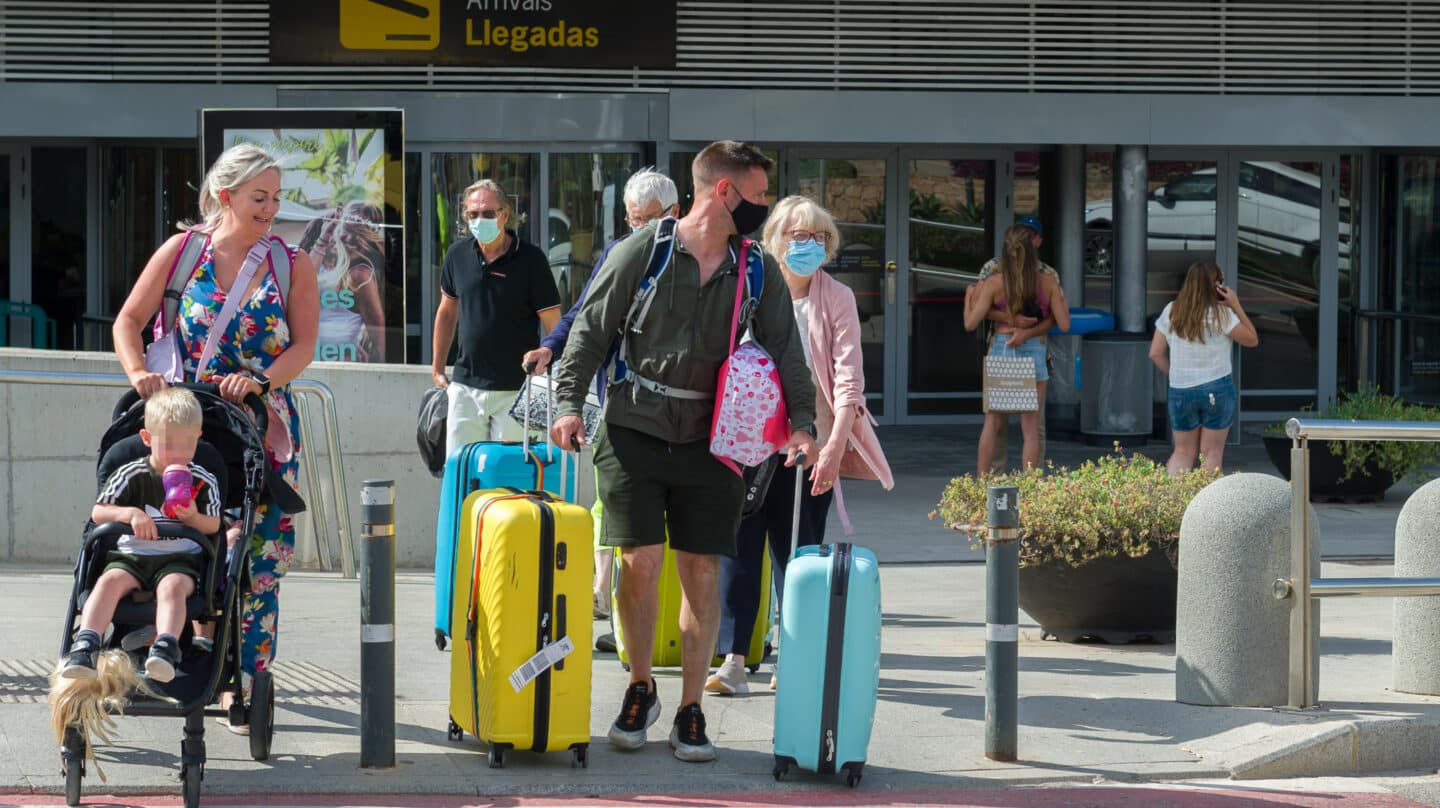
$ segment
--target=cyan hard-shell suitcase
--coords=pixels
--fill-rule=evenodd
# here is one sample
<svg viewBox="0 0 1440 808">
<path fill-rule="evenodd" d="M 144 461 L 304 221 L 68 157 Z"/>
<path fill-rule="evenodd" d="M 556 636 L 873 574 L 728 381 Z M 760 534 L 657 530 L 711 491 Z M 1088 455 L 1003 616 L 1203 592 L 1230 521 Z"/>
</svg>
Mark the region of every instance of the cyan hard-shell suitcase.
<svg viewBox="0 0 1440 808">
<path fill-rule="evenodd" d="M 787 565 L 780 621 L 775 727 L 774 776 L 778 781 L 793 766 L 826 775 L 846 771 L 848 784 L 853 787 L 860 781 L 870 739 L 878 691 L 881 623 L 878 561 L 869 549 L 843 544 L 799 548 Z"/>
<path fill-rule="evenodd" d="M 533 447 L 519 443 L 477 442 L 458 447 L 448 457 L 445 466 L 436 526 L 435 585 L 435 641 L 437 649 L 444 650 L 452 629 L 451 623 L 457 534 L 466 497 L 475 491 L 492 489 L 543 490 L 562 496 L 575 488 L 574 474 L 578 465 L 565 462 L 562 452 L 551 447 L 539 446 Z"/>
</svg>

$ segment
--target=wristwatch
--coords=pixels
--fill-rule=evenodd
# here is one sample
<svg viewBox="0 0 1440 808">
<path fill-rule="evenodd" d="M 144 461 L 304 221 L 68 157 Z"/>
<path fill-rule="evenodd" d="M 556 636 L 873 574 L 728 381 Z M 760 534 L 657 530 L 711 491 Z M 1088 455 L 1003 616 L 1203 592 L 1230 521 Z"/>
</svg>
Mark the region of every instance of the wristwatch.
<svg viewBox="0 0 1440 808">
<path fill-rule="evenodd" d="M 260 395 L 266 395 L 271 389 L 271 381 L 267 375 L 251 371 L 248 375 L 257 383 L 261 386 Z"/>
</svg>

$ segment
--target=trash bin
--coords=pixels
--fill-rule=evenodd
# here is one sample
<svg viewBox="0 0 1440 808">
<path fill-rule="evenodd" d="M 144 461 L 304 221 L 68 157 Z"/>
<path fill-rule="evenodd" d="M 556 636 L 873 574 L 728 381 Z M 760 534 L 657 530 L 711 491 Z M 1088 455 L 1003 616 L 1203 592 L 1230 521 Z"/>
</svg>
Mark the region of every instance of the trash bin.
<svg viewBox="0 0 1440 808">
<path fill-rule="evenodd" d="M 1102 444 L 1114 440 L 1147 439 L 1152 429 L 1153 368 L 1148 356 L 1151 339 L 1147 334 L 1110 331 L 1091 333 L 1082 338 L 1081 433 L 1093 442 Z"/>
<path fill-rule="evenodd" d="M 1093 308 L 1071 308 L 1071 330 L 1067 333 L 1053 327 L 1047 336 L 1052 369 L 1047 390 L 1046 425 L 1047 434 L 1060 435 L 1074 435 L 1080 433 L 1081 375 L 1081 343 L 1084 334 L 1114 330 L 1114 317 L 1110 312 Z"/>
</svg>

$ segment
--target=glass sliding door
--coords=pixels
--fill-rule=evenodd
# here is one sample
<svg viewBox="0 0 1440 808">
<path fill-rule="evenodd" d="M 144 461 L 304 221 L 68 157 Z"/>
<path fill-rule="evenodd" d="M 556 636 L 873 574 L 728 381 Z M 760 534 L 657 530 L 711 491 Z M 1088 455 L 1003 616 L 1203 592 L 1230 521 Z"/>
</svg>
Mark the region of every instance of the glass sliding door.
<svg viewBox="0 0 1440 808">
<path fill-rule="evenodd" d="M 30 149 L 32 176 L 45 177 L 45 182 L 32 183 L 30 275 L 30 301 L 42 307 L 48 317 L 57 323 L 55 344 L 46 347 L 74 350 L 86 307 L 87 291 L 87 246 L 90 230 L 88 226 L 87 169 L 88 163 L 87 146 L 35 146 Z"/>
<path fill-rule="evenodd" d="M 1235 192 L 1237 291 L 1259 334 L 1260 347 L 1241 352 L 1239 376 L 1242 410 L 1286 412 L 1317 403 L 1317 372 L 1320 354 L 1319 314 L 1322 240 L 1321 213 L 1323 163 L 1319 160 L 1240 159 L 1236 163 L 1238 187 Z"/>
<path fill-rule="evenodd" d="M 1376 300 L 1378 311 L 1368 312 L 1375 326 L 1376 378 L 1384 391 L 1412 401 L 1440 404 L 1440 226 L 1440 154 L 1409 154 L 1382 157 L 1379 219 L 1384 229 L 1379 240 L 1380 256 Z"/>
<path fill-rule="evenodd" d="M 893 423 L 896 404 L 885 396 L 891 385 L 886 375 L 895 362 L 893 341 L 886 338 L 894 324 L 893 258 L 895 254 L 891 233 L 890 179 L 893 162 L 888 153 L 878 153 L 872 156 L 829 156 L 800 153 L 790 163 L 789 184 L 793 192 L 816 200 L 834 216 L 840 233 L 840 248 L 834 261 L 824 269 L 854 290 L 859 313 L 867 405 L 875 418 Z"/>
<path fill-rule="evenodd" d="M 979 413 L 984 350 L 983 329 L 968 333 L 964 327 L 964 289 L 975 280 L 981 267 L 994 256 L 997 161 L 986 159 L 937 158 L 904 160 L 908 204 L 907 215 L 906 288 L 909 310 L 905 415 L 916 416 L 941 416 Z"/>
<path fill-rule="evenodd" d="M 578 298 L 606 244 L 629 232 L 623 195 L 625 182 L 639 169 L 640 157 L 638 153 L 551 153 L 548 158 L 548 218 L 547 253 L 564 308 L 568 309 Z"/>
<path fill-rule="evenodd" d="M 521 239 L 534 243 L 535 191 L 538 185 L 539 155 L 526 153 L 462 152 L 458 153 L 436 153 L 431 156 L 430 171 L 430 191 L 433 195 L 433 228 L 429 235 L 431 262 L 428 282 L 434 293 L 434 300 L 439 301 L 439 279 L 445 256 L 450 247 L 469 233 L 463 218 L 464 203 L 463 190 L 482 178 L 494 180 L 506 191 L 516 214 L 511 225 Z M 421 323 L 433 324 L 433 310 L 424 314 Z M 451 354 L 446 363 L 453 363 L 458 347 L 452 343 Z"/>
</svg>

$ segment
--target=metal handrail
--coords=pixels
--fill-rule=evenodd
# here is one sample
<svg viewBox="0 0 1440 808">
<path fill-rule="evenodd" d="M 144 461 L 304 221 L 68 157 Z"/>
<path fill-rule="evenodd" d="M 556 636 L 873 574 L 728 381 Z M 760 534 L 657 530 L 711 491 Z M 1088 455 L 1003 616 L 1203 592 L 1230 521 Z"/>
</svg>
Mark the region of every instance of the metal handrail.
<svg viewBox="0 0 1440 808">
<path fill-rule="evenodd" d="M 356 578 L 352 538 L 353 534 L 348 505 L 335 401 L 330 389 L 321 382 L 305 379 L 295 379 L 290 384 L 302 426 L 301 444 L 314 447 L 307 439 L 313 431 L 305 428 L 310 416 L 302 401 L 307 398 L 319 400 L 330 454 L 331 478 L 335 496 L 333 500 L 338 511 L 338 527 L 341 555 L 342 577 Z M 70 371 L 49 371 L 14 369 L 0 369 L 0 383 L 126 388 L 132 385 L 124 374 L 87 373 Z M 319 477 L 314 468 L 313 451 L 302 451 L 300 456 L 309 482 L 311 498 L 307 506 L 312 514 L 323 514 L 326 498 L 321 495 Z M 326 555 L 324 563 L 329 566 L 329 540 L 328 521 L 322 516 L 316 521 L 325 523 L 326 533 L 320 534 L 321 524 L 316 524 L 317 540 L 325 541 Z"/>
<path fill-rule="evenodd" d="M 1291 599 L 1288 681 L 1288 705 L 1295 708 L 1312 707 L 1316 700 L 1310 603 L 1313 599 L 1344 596 L 1387 597 L 1440 595 L 1440 578 L 1381 578 L 1329 579 L 1311 576 L 1310 558 L 1314 537 L 1309 505 L 1310 484 L 1309 441 L 1315 439 L 1342 441 L 1363 440 L 1440 441 L 1440 423 L 1431 422 L 1292 419 L 1286 423 L 1286 434 L 1292 438 L 1291 461 L 1290 578 L 1275 581 L 1272 592 L 1277 599 Z"/>
<path fill-rule="evenodd" d="M 1292 417 L 1286 424 L 1286 435 L 1293 438 L 1336 440 L 1377 440 L 1419 442 L 1430 441 L 1440 441 L 1440 422 L 1408 421 L 1303 420 Z"/>
</svg>

